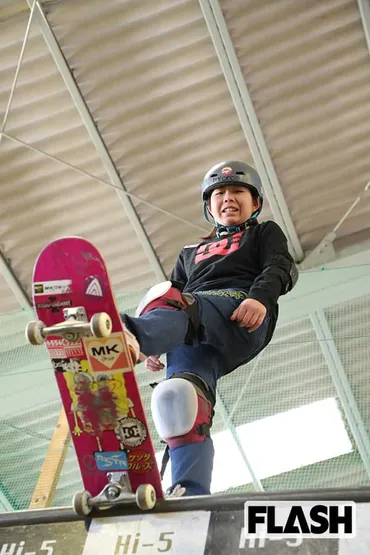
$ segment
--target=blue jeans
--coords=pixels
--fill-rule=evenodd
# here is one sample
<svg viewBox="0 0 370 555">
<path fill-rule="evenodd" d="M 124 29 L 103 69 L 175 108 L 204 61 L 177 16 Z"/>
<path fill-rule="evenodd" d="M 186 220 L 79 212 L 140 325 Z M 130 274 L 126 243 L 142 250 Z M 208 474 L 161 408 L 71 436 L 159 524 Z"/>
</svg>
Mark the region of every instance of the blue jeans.
<svg viewBox="0 0 370 555">
<path fill-rule="evenodd" d="M 193 345 L 184 344 L 188 329 L 188 316 L 184 311 L 165 308 L 159 308 L 137 318 L 121 315 L 124 322 L 139 342 L 142 351 L 146 356 L 167 353 L 167 379 L 176 372 L 191 372 L 202 378 L 208 385 L 215 397 L 217 381 L 223 376 L 255 357 L 264 348 L 270 319 L 268 314 L 259 328 L 250 334 L 246 327 L 239 327 L 237 323 L 229 320 L 233 312 L 246 296 L 244 293 L 225 290 L 218 292 L 203 292 L 194 294 L 204 332 L 200 341 L 195 341 Z M 209 494 L 213 467 L 214 451 L 212 439 L 208 438 L 203 442 L 182 445 L 169 450 L 172 473 L 172 489 L 177 483 L 185 487 L 187 495 L 196 495 Z"/>
</svg>

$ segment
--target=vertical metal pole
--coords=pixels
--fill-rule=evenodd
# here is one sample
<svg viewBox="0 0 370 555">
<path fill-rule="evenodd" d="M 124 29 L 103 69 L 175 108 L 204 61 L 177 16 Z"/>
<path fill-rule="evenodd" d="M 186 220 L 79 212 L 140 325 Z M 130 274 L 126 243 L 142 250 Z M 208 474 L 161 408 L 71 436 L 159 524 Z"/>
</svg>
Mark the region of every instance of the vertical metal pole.
<svg viewBox="0 0 370 555">
<path fill-rule="evenodd" d="M 311 321 L 335 387 L 340 400 L 349 425 L 367 474 L 370 479 L 370 443 L 363 420 L 359 411 L 356 400 L 354 396 L 341 361 L 327 320 L 323 311 L 318 310 L 310 314 Z"/>
<path fill-rule="evenodd" d="M 256 475 L 249 461 L 247 456 L 241 443 L 236 429 L 229 416 L 223 400 L 217 392 L 216 397 L 216 403 L 217 409 L 231 434 L 241 456 L 246 467 L 252 478 L 252 481 L 256 491 L 264 491 L 262 484 Z"/>
<path fill-rule="evenodd" d="M 7 511 L 11 511 L 15 510 L 13 506 L 7 498 L 3 492 L 0 484 L 0 502 L 4 507 Z"/>
</svg>

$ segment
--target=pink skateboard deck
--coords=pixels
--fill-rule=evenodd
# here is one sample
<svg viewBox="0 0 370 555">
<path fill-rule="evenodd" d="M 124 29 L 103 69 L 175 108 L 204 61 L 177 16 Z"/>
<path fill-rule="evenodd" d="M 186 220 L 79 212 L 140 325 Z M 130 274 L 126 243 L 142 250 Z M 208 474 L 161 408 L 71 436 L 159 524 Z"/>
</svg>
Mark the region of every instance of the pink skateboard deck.
<svg viewBox="0 0 370 555">
<path fill-rule="evenodd" d="M 133 494 L 141 484 L 151 484 L 155 489 L 157 498 L 164 497 L 154 451 L 135 376 L 134 367 L 127 345 L 104 261 L 98 250 L 87 240 L 77 237 L 65 237 L 51 242 L 39 254 L 34 267 L 32 290 L 34 307 L 37 317 L 47 328 L 65 321 L 66 311 L 73 312 L 73 308 L 83 307 L 88 323 L 96 313 L 106 313 L 110 316 L 112 327 L 109 337 L 98 338 L 88 331 L 85 337 L 48 335 L 45 341 L 55 374 L 78 460 L 84 487 L 93 497 L 99 494 L 108 483 L 107 473 L 127 471 Z"/>
</svg>

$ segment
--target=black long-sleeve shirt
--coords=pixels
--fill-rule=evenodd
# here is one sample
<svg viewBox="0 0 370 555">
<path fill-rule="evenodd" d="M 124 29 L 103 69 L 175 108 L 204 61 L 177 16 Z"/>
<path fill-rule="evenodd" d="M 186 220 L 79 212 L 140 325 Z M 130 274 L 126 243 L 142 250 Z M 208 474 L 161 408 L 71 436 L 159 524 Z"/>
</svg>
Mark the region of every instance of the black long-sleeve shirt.
<svg viewBox="0 0 370 555">
<path fill-rule="evenodd" d="M 244 231 L 208 240 L 203 241 L 195 245 L 185 246 L 180 253 L 170 279 L 181 291 L 190 293 L 201 291 L 224 289 L 234 289 L 243 291 L 247 294 L 247 298 L 255 299 L 263 304 L 269 312 L 272 322 L 271 335 L 276 323 L 278 312 L 278 298 L 289 291 L 292 286 L 292 279 L 291 274 L 294 262 L 288 250 L 286 237 L 280 227 L 274 221 L 268 221 L 248 228 Z"/>
</svg>

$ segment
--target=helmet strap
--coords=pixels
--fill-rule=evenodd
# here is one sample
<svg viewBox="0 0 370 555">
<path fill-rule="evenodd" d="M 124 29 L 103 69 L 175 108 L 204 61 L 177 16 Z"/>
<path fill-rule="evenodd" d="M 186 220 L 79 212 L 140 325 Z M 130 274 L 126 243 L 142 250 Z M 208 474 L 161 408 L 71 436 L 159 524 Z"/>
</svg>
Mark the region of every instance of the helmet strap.
<svg viewBox="0 0 370 555">
<path fill-rule="evenodd" d="M 237 233 L 243 231 L 248 227 L 248 223 L 246 222 L 238 226 L 224 226 L 218 225 L 217 229 L 216 230 L 216 235 L 219 239 L 221 237 L 222 233 L 226 232 L 229 233 Z"/>
</svg>

